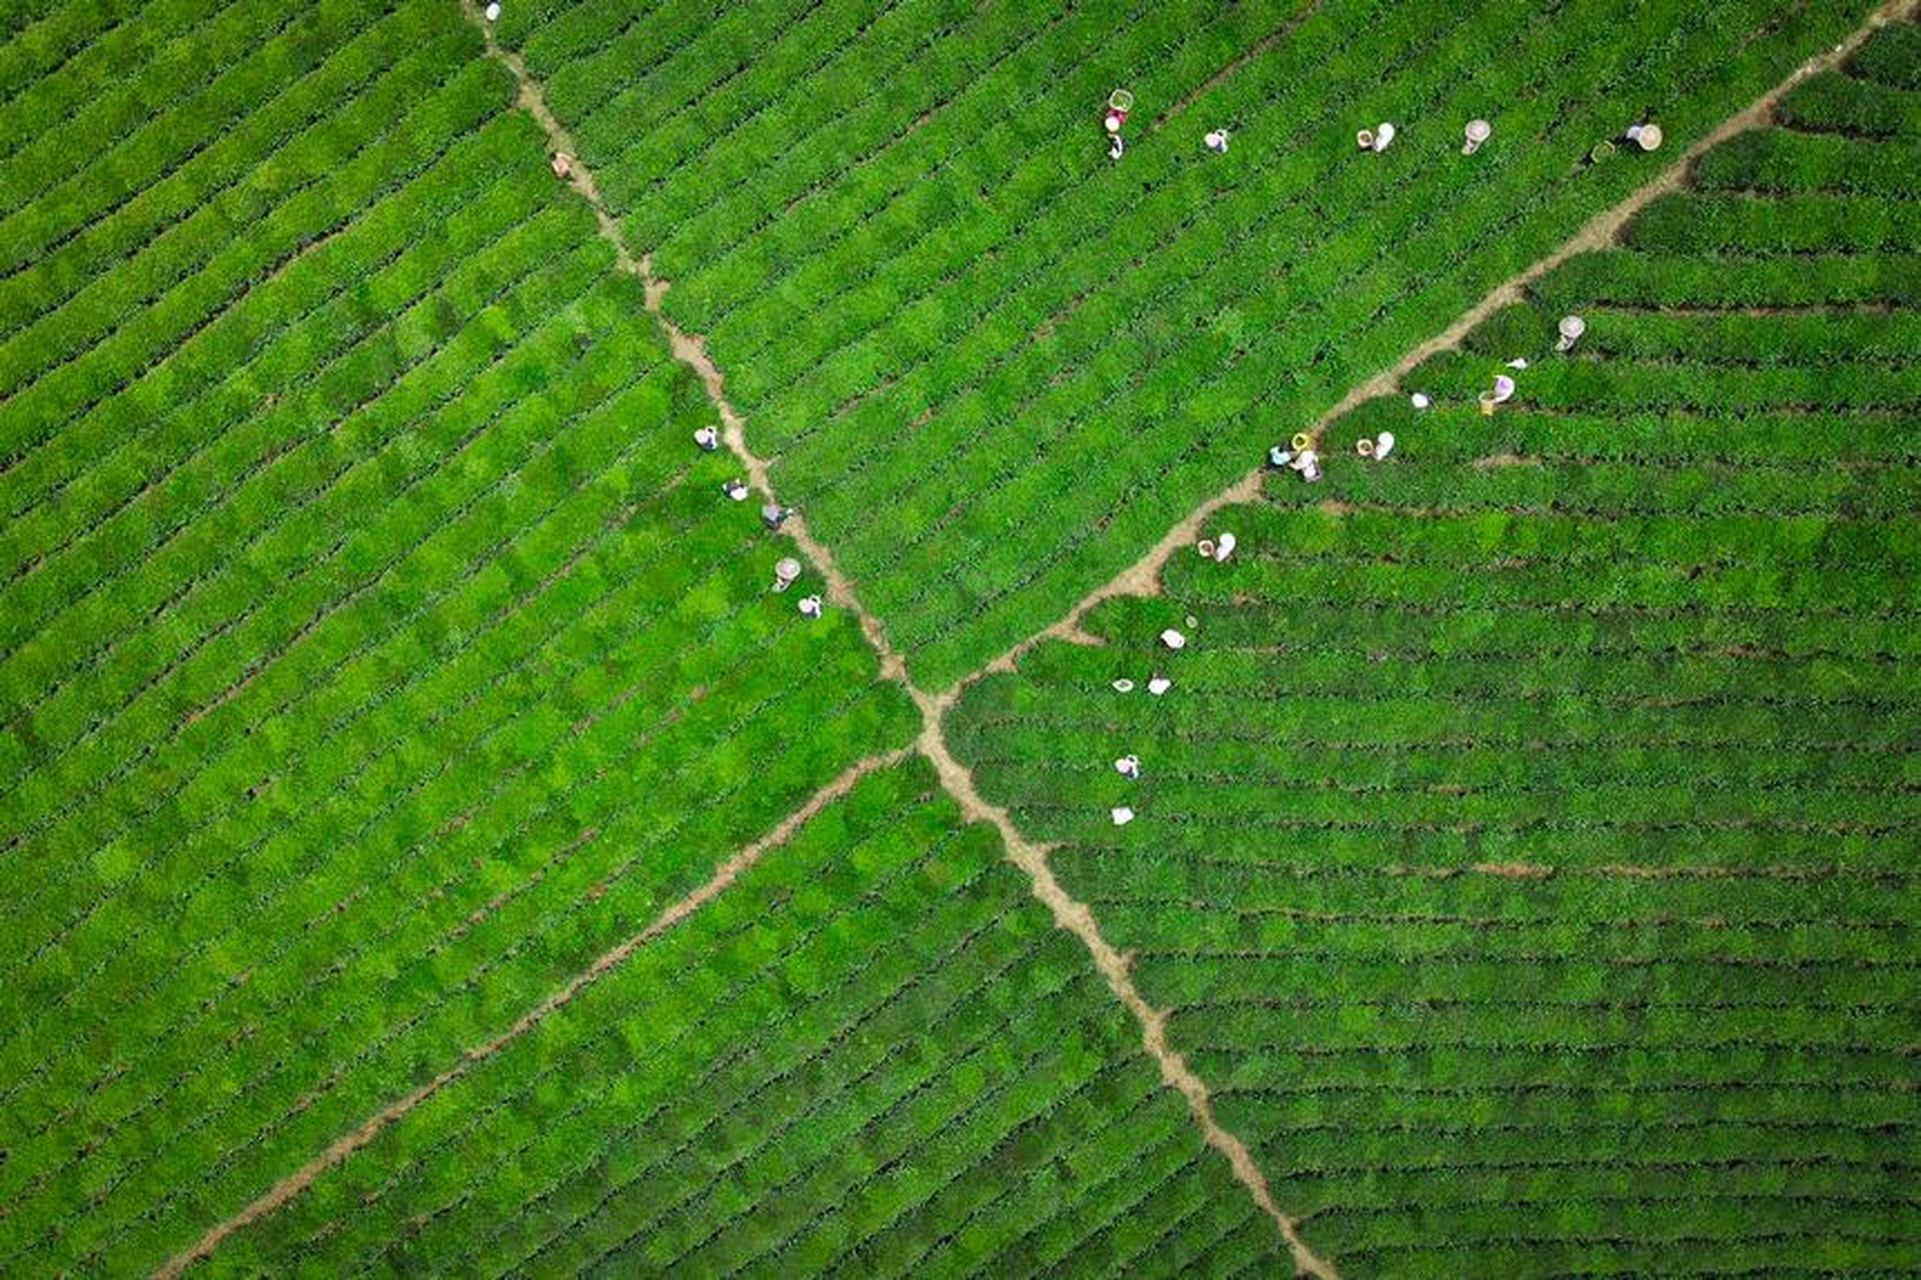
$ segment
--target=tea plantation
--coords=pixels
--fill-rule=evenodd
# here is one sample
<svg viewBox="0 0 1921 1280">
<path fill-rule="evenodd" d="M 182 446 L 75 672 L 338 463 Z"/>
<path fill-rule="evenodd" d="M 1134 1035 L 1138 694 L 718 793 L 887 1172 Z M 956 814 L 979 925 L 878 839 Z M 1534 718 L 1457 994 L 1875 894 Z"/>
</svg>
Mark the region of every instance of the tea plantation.
<svg viewBox="0 0 1921 1280">
<path fill-rule="evenodd" d="M 1901 1275 L 1921 1273 L 1921 974 L 1914 855 L 1921 846 L 1921 35 L 1909 1 L 1619 0 L 976 5 L 948 0 L 315 0 L 10 0 L 0 29 L 0 1275 L 1314 1276 Z M 1311 436 L 1325 479 L 1279 470 L 1201 523 L 1237 538 L 1224 561 L 1154 546 L 1296 432 Z M 1101 118 L 1116 87 L 1132 94 L 1115 160 Z"/>
<path fill-rule="evenodd" d="M 1172 1029 L 1315 1243 L 1355 1275 L 1897 1274 L 1921 1261 L 1914 1047 L 1921 1032 L 1915 837 L 1921 826 L 1921 437 L 1921 224 L 1908 211 L 1921 117 L 1881 116 L 1915 66 L 1864 58 L 1854 75 L 1815 79 L 1782 105 L 1783 127 L 1744 135 L 1702 159 L 1687 190 L 1650 205 L 1614 249 L 1576 257 L 1406 381 L 1438 402 L 1423 414 L 1401 396 L 1371 400 L 1328 429 L 1330 455 L 1392 432 L 1387 458 L 1332 464 L 1320 488 L 1277 472 L 1262 502 L 1217 513 L 1240 547 L 1225 565 L 1186 554 L 1169 566 L 1164 599 L 1114 601 L 1089 621 L 1105 648 L 1053 645 L 968 693 L 955 736 L 986 792 L 1056 850 L 1059 871 L 1133 955 L 1146 996 L 1173 1008 Z M 1497 373 L 1516 379 L 1516 397 L 1484 417 L 1476 398 Z M 1588 326 L 1570 353 L 1555 354 L 1557 320 L 1573 312 Z M 1142 760 L 1138 782 L 1108 763 L 1126 753 Z M 1156 637 L 1170 626 L 1190 640 L 1173 654 Z"/>
</svg>

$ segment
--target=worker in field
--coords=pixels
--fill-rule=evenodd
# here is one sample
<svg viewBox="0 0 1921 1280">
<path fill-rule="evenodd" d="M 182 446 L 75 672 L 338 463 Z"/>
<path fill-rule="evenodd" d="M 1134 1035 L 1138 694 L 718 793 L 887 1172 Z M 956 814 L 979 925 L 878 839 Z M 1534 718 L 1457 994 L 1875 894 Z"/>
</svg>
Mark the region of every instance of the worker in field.
<svg viewBox="0 0 1921 1280">
<path fill-rule="evenodd" d="M 820 595 L 811 595 L 801 599 L 798 603 L 798 610 L 802 615 L 811 619 L 818 619 L 823 615 L 824 602 Z"/>
<path fill-rule="evenodd" d="M 1131 780 L 1138 780 L 1140 773 L 1140 761 L 1137 755 L 1129 754 L 1114 760 L 1114 768 L 1121 775 Z"/>
<path fill-rule="evenodd" d="M 1356 137 L 1357 145 L 1360 149 L 1377 153 L 1385 151 L 1397 135 L 1396 126 L 1389 122 L 1382 122 L 1373 129 L 1363 129 L 1358 131 Z"/>
<path fill-rule="evenodd" d="M 1318 457 L 1312 446 L 1313 440 L 1309 432 L 1297 432 L 1288 445 L 1274 445 L 1268 452 L 1268 463 L 1276 469 L 1289 469 L 1301 473 L 1308 481 L 1317 481 L 1320 477 Z"/>
<path fill-rule="evenodd" d="M 1231 532 L 1223 532 L 1216 538 L 1201 538 L 1196 545 L 1197 550 L 1201 555 L 1218 563 L 1225 562 L 1232 554 L 1237 544 L 1237 537 Z"/>
<path fill-rule="evenodd" d="M 1204 143 L 1208 150 L 1216 154 L 1225 154 L 1228 148 L 1229 136 L 1227 130 L 1217 129 L 1204 134 Z"/>
<path fill-rule="evenodd" d="M 1492 389 L 1481 393 L 1479 397 L 1479 404 L 1483 415 L 1492 415 L 1497 407 L 1511 399 L 1517 391 L 1517 385 L 1515 379 L 1508 375 L 1503 374 L 1494 376 Z"/>
<path fill-rule="evenodd" d="M 1117 89 L 1110 95 L 1103 125 L 1109 137 L 1109 155 L 1111 160 L 1119 160 L 1125 151 L 1122 131 L 1134 102 L 1133 94 L 1125 89 Z"/>
<path fill-rule="evenodd" d="M 745 501 L 749 495 L 750 491 L 745 481 L 739 478 L 734 478 L 724 484 L 723 489 L 727 497 L 736 502 Z"/>
<path fill-rule="evenodd" d="M 777 530 L 793 513 L 793 509 L 776 503 L 768 503 L 763 505 L 761 513 L 764 524 L 770 529 Z"/>
<path fill-rule="evenodd" d="M 710 452 L 714 451 L 719 447 L 720 441 L 718 433 L 714 427 L 706 426 L 697 430 L 694 434 L 694 440 L 702 450 Z"/>
</svg>

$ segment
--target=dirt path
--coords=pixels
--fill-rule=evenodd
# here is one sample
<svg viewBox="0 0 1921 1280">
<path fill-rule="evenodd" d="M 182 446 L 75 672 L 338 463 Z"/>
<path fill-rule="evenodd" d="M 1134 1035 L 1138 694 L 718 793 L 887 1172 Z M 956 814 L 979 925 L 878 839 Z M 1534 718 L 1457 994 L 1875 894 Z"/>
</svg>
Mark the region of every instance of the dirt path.
<svg viewBox="0 0 1921 1280">
<path fill-rule="evenodd" d="M 659 913 L 646 927 L 599 956 L 591 965 L 540 1001 L 494 1039 L 466 1050 L 455 1064 L 384 1108 L 277 1183 L 235 1215 L 214 1226 L 189 1249 L 169 1260 L 154 1275 L 169 1280 L 210 1254 L 230 1235 L 286 1205 L 322 1176 L 429 1099 L 531 1031 L 585 989 L 628 960 L 639 949 L 675 927 L 719 895 L 770 852 L 782 846 L 825 807 L 848 794 L 863 778 L 900 763 L 913 753 L 906 748 L 857 761 L 761 837 L 723 862 L 706 882 Z"/>
<path fill-rule="evenodd" d="M 1527 287 L 1578 254 L 1608 247 L 1636 214 L 1657 198 L 1680 189 L 1695 159 L 1736 134 L 1765 125 L 1782 99 L 1802 82 L 1841 63 L 1884 25 L 1915 15 L 1921 0 L 1891 0 L 1877 8 L 1861 26 L 1836 47 L 1803 63 L 1772 89 L 1690 145 L 1667 168 L 1616 205 L 1595 216 L 1557 249 L 1504 281 L 1438 333 L 1410 349 L 1395 364 L 1350 389 L 1308 429 L 1318 443 L 1329 424 L 1367 400 L 1397 392 L 1404 376 L 1434 355 L 1453 346 L 1496 311 L 1521 299 Z M 1204 501 L 1140 559 L 1079 600 L 1062 620 L 1021 641 L 974 672 L 960 678 L 945 693 L 950 696 L 988 673 L 1010 671 L 1020 656 L 1049 638 L 1087 644 L 1091 639 L 1080 628 L 1087 613 L 1104 600 L 1118 596 L 1158 594 L 1161 570 L 1174 552 L 1192 544 L 1205 520 L 1223 507 L 1258 497 L 1265 468 L 1256 467 L 1221 493 Z"/>
<path fill-rule="evenodd" d="M 1259 1166 L 1242 1140 L 1221 1126 L 1213 1113 L 1209 1089 L 1166 1038 L 1166 1013 L 1150 1005 L 1134 984 L 1127 960 L 1105 938 L 1089 907 L 1075 898 L 1058 882 L 1047 860 L 1048 847 L 1028 841 L 1005 810 L 986 801 L 976 790 L 970 772 L 952 755 L 940 730 L 953 696 L 933 697 L 916 691 L 925 719 L 918 749 L 934 764 L 943 784 L 970 819 L 989 823 L 1000 833 L 1010 859 L 1029 876 L 1034 895 L 1050 909 L 1057 924 L 1081 940 L 1110 989 L 1141 1025 L 1143 1047 L 1159 1066 L 1163 1082 L 1181 1092 L 1207 1143 L 1226 1158 L 1235 1176 L 1279 1229 L 1299 1274 L 1322 1280 L 1340 1280 L 1333 1266 L 1312 1252 L 1301 1238 L 1297 1222 L 1279 1208 Z"/>
<path fill-rule="evenodd" d="M 990 673 L 1013 671 L 1020 657 L 1043 642 L 1056 639 L 1079 644 L 1101 643 L 1081 627 L 1088 613 L 1105 600 L 1121 596 L 1152 596 L 1160 594 L 1162 569 L 1176 552 L 1191 548 L 1203 532 L 1207 521 L 1222 508 L 1255 500 L 1260 494 L 1264 474 L 1258 469 L 1242 477 L 1234 485 L 1203 502 L 1169 530 L 1153 548 L 1118 575 L 1081 598 L 1063 619 L 1020 641 L 978 669 L 960 678 L 941 695 L 950 704 L 961 690 Z"/>
<path fill-rule="evenodd" d="M 743 420 L 726 395 L 724 379 L 699 337 L 682 332 L 664 313 L 663 301 L 669 285 L 655 276 L 649 256 L 633 254 L 617 221 L 605 205 L 592 170 L 580 160 L 576 142 L 547 106 L 541 87 L 518 54 L 501 46 L 473 0 L 460 0 L 464 13 L 483 34 L 487 55 L 511 71 L 517 86 L 517 105 L 531 116 L 546 135 L 550 156 L 564 153 L 573 158 L 566 181 L 593 211 L 599 234 L 614 249 L 617 269 L 641 281 L 646 307 L 668 340 L 673 357 L 696 373 L 721 421 L 724 445 L 742 464 L 749 486 L 769 502 L 777 502 L 767 463 L 752 453 L 745 439 Z M 830 550 L 810 533 L 803 514 L 796 512 L 782 524 L 782 531 L 791 536 L 825 581 L 829 600 L 857 615 L 867 639 L 880 655 L 883 677 L 908 684 L 905 662 L 889 644 L 877 618 L 860 607 L 849 579 L 839 568 Z"/>
<path fill-rule="evenodd" d="M 952 697 L 935 697 L 912 685 L 902 656 L 892 647 L 878 618 L 861 606 L 852 583 L 798 513 L 783 525 L 827 583 L 830 601 L 854 614 L 879 658 L 883 677 L 900 682 L 914 699 L 924 721 L 917 749 L 927 757 L 968 820 L 989 823 L 1000 832 L 1011 860 L 1028 873 L 1035 895 L 1051 909 L 1057 922 L 1079 938 L 1116 995 L 1141 1023 L 1143 1048 L 1156 1060 L 1164 1080 L 1182 1093 L 1210 1145 L 1220 1151 L 1261 1208 L 1275 1221 L 1302 1273 L 1323 1280 L 1338 1280 L 1335 1271 L 1305 1248 L 1293 1220 L 1281 1212 L 1246 1146 L 1215 1121 L 1207 1088 L 1166 1041 L 1164 1014 L 1152 1008 L 1138 992 L 1119 953 L 1104 939 L 1088 907 L 1072 898 L 1053 876 L 1043 849 L 1026 841 L 1005 811 L 988 804 L 973 787 L 971 776 L 952 754 L 943 737 L 943 719 Z M 462 0 L 464 10 L 482 29 L 489 55 L 507 66 L 517 80 L 519 104 L 543 127 L 551 150 L 574 156 L 569 182 L 592 207 L 602 236 L 614 247 L 619 267 L 642 281 L 647 307 L 669 340 L 675 357 L 697 374 L 722 421 L 725 444 L 740 461 L 753 488 L 777 503 L 767 463 L 752 452 L 745 438 L 743 420 L 727 397 L 724 378 L 699 337 L 682 332 L 662 311 L 667 285 L 655 277 L 650 259 L 630 252 L 619 226 L 602 201 L 592 172 L 580 159 L 572 139 L 547 108 L 541 88 L 517 55 L 500 47 L 472 0 Z M 1214 508 L 1205 505 L 1182 524 L 1197 525 Z M 1170 549 L 1177 542 L 1178 528 L 1166 541 Z M 1243 496 L 1231 491 L 1220 503 Z"/>
</svg>

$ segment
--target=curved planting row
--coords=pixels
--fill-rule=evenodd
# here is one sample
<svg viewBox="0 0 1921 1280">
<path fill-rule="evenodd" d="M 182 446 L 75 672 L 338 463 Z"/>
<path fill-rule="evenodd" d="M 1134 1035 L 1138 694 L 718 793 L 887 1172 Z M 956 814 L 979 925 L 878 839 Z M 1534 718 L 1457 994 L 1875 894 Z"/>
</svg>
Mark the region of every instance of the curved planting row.
<svg viewBox="0 0 1921 1280">
<path fill-rule="evenodd" d="M 1424 412 L 1399 397 L 1368 402 L 1328 431 L 1324 484 L 1277 472 L 1263 502 L 1218 513 L 1238 544 L 1225 564 L 1183 554 L 1166 569 L 1164 598 L 1109 601 L 1086 621 L 1103 646 L 1047 645 L 967 691 L 950 723 L 951 740 L 989 798 L 1008 807 L 1133 961 L 1144 995 L 1172 1009 L 1170 1030 L 1317 1249 L 1357 1275 L 1722 1274 L 1798 1267 L 1822 1274 L 1892 1274 L 1921 1265 L 1911 1052 L 1921 1027 L 1913 834 L 1921 822 L 1921 658 L 1916 416 L 1921 390 L 1910 195 L 1891 180 L 1921 158 L 1921 127 L 1884 128 L 1917 32 L 1900 25 L 1784 102 L 1780 127 L 1740 137 L 1703 159 L 1686 189 L 1651 206 L 1612 249 L 1575 259 L 1404 382 L 1435 400 Z M 1486 416 L 1475 403 L 1500 374 L 1516 380 L 1515 396 Z M 1572 351 L 1555 353 L 1558 321 L 1575 312 L 1587 325 Z M 1380 462 L 1354 456 L 1385 430 L 1397 440 Z"/>
</svg>

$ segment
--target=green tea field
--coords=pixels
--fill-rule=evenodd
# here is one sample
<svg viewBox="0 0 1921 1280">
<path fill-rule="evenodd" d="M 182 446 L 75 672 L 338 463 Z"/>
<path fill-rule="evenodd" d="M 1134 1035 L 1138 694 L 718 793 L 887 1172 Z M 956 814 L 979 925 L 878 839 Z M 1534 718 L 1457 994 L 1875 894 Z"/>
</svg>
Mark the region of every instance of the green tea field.
<svg viewBox="0 0 1921 1280">
<path fill-rule="evenodd" d="M 966 4 L 940 0 L 316 0 L 6 0 L 0 40 L 0 1276 L 1787 1277 L 1921 1276 L 1921 33 L 1912 0 L 1504 0 Z"/>
</svg>

